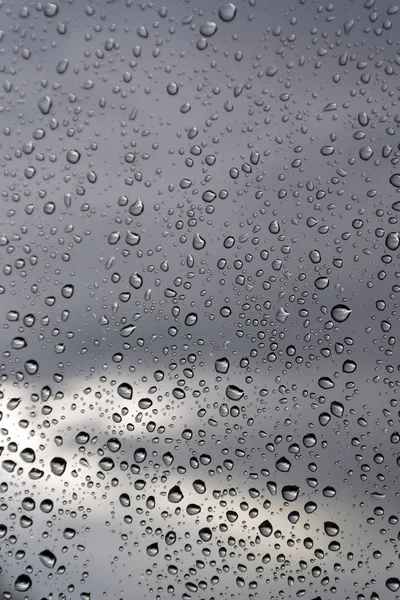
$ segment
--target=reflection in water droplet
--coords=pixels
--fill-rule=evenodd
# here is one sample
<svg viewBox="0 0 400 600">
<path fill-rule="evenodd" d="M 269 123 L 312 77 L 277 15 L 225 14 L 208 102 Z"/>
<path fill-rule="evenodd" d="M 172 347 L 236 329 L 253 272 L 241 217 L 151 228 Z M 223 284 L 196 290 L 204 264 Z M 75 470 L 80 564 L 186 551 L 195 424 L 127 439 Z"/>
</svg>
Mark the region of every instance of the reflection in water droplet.
<svg viewBox="0 0 400 600">
<path fill-rule="evenodd" d="M 238 401 L 242 399 L 244 395 L 244 391 L 240 388 L 239 387 L 232 384 L 226 388 L 226 395 L 229 399 L 234 401 Z"/>
<path fill-rule="evenodd" d="M 25 574 L 21 574 L 16 578 L 14 586 L 16 591 L 20 592 L 24 592 L 28 591 L 31 587 L 32 586 L 32 582 L 31 578 L 27 575 Z"/>
<path fill-rule="evenodd" d="M 51 470 L 54 475 L 60 476 L 64 474 L 67 464 L 64 458 L 60 457 L 56 457 L 51 460 L 50 465 Z"/>
<path fill-rule="evenodd" d="M 262 536 L 267 537 L 269 537 L 272 533 L 273 529 L 271 524 L 269 520 L 264 520 L 259 526 L 259 530 Z"/>
<path fill-rule="evenodd" d="M 391 577 L 386 580 L 386 587 L 392 592 L 397 592 L 400 588 L 400 579 L 396 577 Z"/>
<path fill-rule="evenodd" d="M 147 554 L 151 557 L 155 557 L 159 553 L 159 549 L 158 544 L 157 542 L 150 544 L 146 549 Z"/>
<path fill-rule="evenodd" d="M 117 390 L 119 395 L 123 398 L 129 400 L 131 400 L 133 396 L 133 390 L 132 386 L 128 383 L 127 382 L 123 382 L 118 386 Z"/>
<path fill-rule="evenodd" d="M 137 290 L 141 288 L 143 284 L 143 280 L 141 276 L 136 272 L 137 273 L 132 273 L 130 277 L 129 278 L 129 283 L 133 288 Z"/>
<path fill-rule="evenodd" d="M 48 549 L 43 551 L 39 554 L 39 558 L 43 565 L 50 569 L 54 568 L 54 567 L 56 563 L 56 558 L 54 554 L 49 550 Z"/>
<path fill-rule="evenodd" d="M 341 323 L 347 320 L 351 313 L 351 309 L 346 306 L 342 304 L 338 304 L 332 308 L 331 315 L 334 320 L 339 323 Z"/>
<path fill-rule="evenodd" d="M 323 389 L 327 390 L 332 388 L 336 386 L 335 385 L 331 378 L 327 377 L 321 377 L 318 381 L 319 386 Z"/>
<path fill-rule="evenodd" d="M 169 502 L 174 503 L 180 503 L 183 498 L 183 494 L 179 486 L 176 485 L 172 487 L 168 493 L 168 498 Z"/>
<path fill-rule="evenodd" d="M 189 313 L 185 318 L 185 325 L 189 326 L 193 326 L 197 323 L 198 317 L 199 316 L 195 313 Z"/>
<path fill-rule="evenodd" d="M 217 373 L 225 374 L 228 372 L 230 364 L 228 359 L 225 357 L 218 359 L 215 362 L 215 369 Z"/>
</svg>

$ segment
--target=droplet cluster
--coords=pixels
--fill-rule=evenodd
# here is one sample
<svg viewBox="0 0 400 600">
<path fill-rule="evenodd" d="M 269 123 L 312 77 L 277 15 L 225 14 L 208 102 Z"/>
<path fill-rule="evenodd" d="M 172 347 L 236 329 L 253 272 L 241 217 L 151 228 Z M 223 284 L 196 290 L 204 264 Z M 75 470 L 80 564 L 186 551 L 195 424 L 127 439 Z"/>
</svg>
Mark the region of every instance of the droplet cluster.
<svg viewBox="0 0 400 600">
<path fill-rule="evenodd" d="M 0 259 L 1 356 L 0 361 L 0 598 L 32 600 L 233 600 L 393 600 L 400 598 L 400 357 L 397 341 L 400 331 L 400 9 L 389 0 L 339 0 L 321 5 L 311 0 L 166 1 L 106 0 L 67 0 L 47 1 L 0 0 L 0 176 L 1 180 Z"/>
</svg>

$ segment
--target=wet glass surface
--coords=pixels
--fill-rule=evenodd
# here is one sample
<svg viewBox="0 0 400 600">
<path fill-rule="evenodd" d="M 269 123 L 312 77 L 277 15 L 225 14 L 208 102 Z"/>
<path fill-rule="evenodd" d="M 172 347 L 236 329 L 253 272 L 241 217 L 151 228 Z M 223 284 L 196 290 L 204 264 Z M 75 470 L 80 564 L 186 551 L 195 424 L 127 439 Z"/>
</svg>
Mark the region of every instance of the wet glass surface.
<svg viewBox="0 0 400 600">
<path fill-rule="evenodd" d="M 240 0 L 236 2 L 119 0 L 36 2 L 0 0 L 0 119 L 1 126 L 0 307 L 1 311 L 0 412 L 0 593 L 4 599 L 53 600 L 231 599 L 384 600 L 399 598 L 399 335 L 400 157 L 399 132 L 400 10 L 389 1 Z"/>
</svg>

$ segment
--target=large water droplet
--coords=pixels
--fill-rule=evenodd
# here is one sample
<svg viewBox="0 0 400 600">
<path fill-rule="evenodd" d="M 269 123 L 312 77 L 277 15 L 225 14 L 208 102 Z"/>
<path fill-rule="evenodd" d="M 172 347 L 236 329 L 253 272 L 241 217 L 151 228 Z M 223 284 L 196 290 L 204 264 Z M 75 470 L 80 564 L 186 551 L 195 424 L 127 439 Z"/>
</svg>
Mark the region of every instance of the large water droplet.
<svg viewBox="0 0 400 600">
<path fill-rule="evenodd" d="M 272 534 L 273 528 L 271 522 L 268 520 L 264 520 L 259 526 L 259 530 L 262 536 L 267 537 L 268 537 Z"/>
<path fill-rule="evenodd" d="M 183 494 L 180 487 L 176 485 L 172 487 L 168 493 L 168 500 L 172 503 L 179 503 L 183 498 Z"/>
<path fill-rule="evenodd" d="M 347 320 L 351 313 L 351 309 L 346 306 L 342 304 L 337 304 L 339 305 L 334 306 L 331 311 L 331 315 L 334 320 L 339 323 L 341 323 Z"/>
<path fill-rule="evenodd" d="M 17 578 L 14 585 L 16 591 L 20 592 L 24 592 L 28 591 L 31 587 L 32 586 L 32 582 L 31 578 L 27 575 L 26 574 L 22 574 L 17 577 Z"/>
<path fill-rule="evenodd" d="M 231 3 L 226 3 L 219 8 L 218 14 L 221 20 L 225 22 L 229 22 L 233 20 L 235 18 L 237 11 L 237 9 L 235 5 Z"/>
<path fill-rule="evenodd" d="M 40 559 L 43 565 L 50 569 L 51 569 L 55 566 L 56 562 L 56 558 L 54 554 L 49 550 L 48 549 L 43 551 L 39 554 L 39 559 Z"/>
</svg>

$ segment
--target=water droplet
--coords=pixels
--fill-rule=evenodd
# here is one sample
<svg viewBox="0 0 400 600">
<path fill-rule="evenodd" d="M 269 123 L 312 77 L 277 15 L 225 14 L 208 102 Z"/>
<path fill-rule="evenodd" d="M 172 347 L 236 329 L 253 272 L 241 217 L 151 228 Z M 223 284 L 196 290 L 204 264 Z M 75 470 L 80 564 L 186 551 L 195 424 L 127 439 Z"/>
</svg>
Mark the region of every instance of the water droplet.
<svg viewBox="0 0 400 600">
<path fill-rule="evenodd" d="M 38 107 L 40 111 L 43 115 L 47 115 L 50 111 L 52 106 L 52 101 L 50 97 L 49 96 L 45 96 L 40 99 L 38 103 Z"/>
<path fill-rule="evenodd" d="M 328 389 L 332 389 L 335 385 L 333 381 L 328 377 L 321 377 L 318 381 L 319 386 L 323 389 L 327 390 Z"/>
<path fill-rule="evenodd" d="M 240 388 L 236 386 L 231 384 L 226 389 L 226 395 L 230 400 L 234 401 L 238 401 L 242 399 L 244 395 L 244 391 Z"/>
<path fill-rule="evenodd" d="M 54 475 L 61 476 L 63 475 L 66 469 L 67 464 L 64 458 L 60 457 L 55 457 L 50 461 L 50 465 L 51 471 Z"/>
<path fill-rule="evenodd" d="M 282 457 L 276 461 L 276 467 L 279 471 L 284 472 L 289 472 L 291 468 L 291 464 L 289 460 L 287 458 L 283 457 Z"/>
<path fill-rule="evenodd" d="M 57 73 L 61 75 L 62 74 L 63 74 L 67 71 L 69 64 L 69 63 L 68 59 L 64 58 L 59 61 L 56 68 Z"/>
<path fill-rule="evenodd" d="M 27 345 L 27 343 L 25 339 L 21 337 L 16 337 L 12 340 L 11 344 L 11 348 L 17 350 L 19 350 L 25 348 Z"/>
<path fill-rule="evenodd" d="M 54 2 L 48 2 L 44 5 L 43 9 L 44 15 L 47 17 L 53 17 L 57 15 L 59 9 L 57 4 Z"/>
<path fill-rule="evenodd" d="M 79 152 L 76 150 L 72 149 L 67 152 L 66 157 L 67 161 L 71 164 L 75 164 L 79 162 L 81 156 Z"/>
<path fill-rule="evenodd" d="M 215 362 L 215 369 L 217 373 L 225 374 L 228 372 L 230 364 L 228 359 L 225 357 L 218 359 Z"/>
<path fill-rule="evenodd" d="M 218 14 L 220 19 L 225 22 L 229 22 L 233 20 L 235 18 L 237 11 L 237 9 L 235 5 L 231 3 L 226 3 L 219 8 Z"/>
<path fill-rule="evenodd" d="M 359 152 L 360 158 L 365 161 L 369 160 L 373 155 L 373 150 L 370 146 L 366 146 L 362 148 L 361 148 Z"/>
<path fill-rule="evenodd" d="M 186 316 L 185 321 L 185 325 L 188 326 L 193 326 L 197 323 L 198 317 L 199 316 L 195 313 L 190 313 Z"/>
<path fill-rule="evenodd" d="M 277 321 L 280 323 L 285 323 L 290 314 L 287 310 L 282 307 L 280 307 L 277 312 L 276 317 Z"/>
<path fill-rule="evenodd" d="M 54 554 L 49 550 L 48 549 L 43 551 L 39 554 L 39 558 L 43 565 L 50 569 L 54 568 L 54 567 L 56 563 L 56 558 Z"/>
<path fill-rule="evenodd" d="M 143 284 L 143 280 L 141 276 L 136 271 L 134 274 L 133 272 L 129 278 L 129 283 L 133 288 L 137 290 L 141 288 Z"/>
<path fill-rule="evenodd" d="M 206 527 L 203 528 L 199 530 L 199 535 L 200 539 L 204 542 L 209 542 L 212 538 L 212 532 L 210 528 Z"/>
<path fill-rule="evenodd" d="M 131 503 L 129 495 L 127 493 L 123 493 L 119 495 L 119 500 L 122 507 L 127 508 L 131 505 Z"/>
<path fill-rule="evenodd" d="M 173 96 L 177 94 L 179 90 L 179 87 L 177 83 L 173 82 L 169 82 L 167 85 L 167 91 L 169 95 Z"/>
<path fill-rule="evenodd" d="M 204 192 L 202 196 L 203 201 L 209 203 L 213 202 L 213 201 L 216 197 L 216 193 L 210 190 L 208 190 Z"/>
<path fill-rule="evenodd" d="M 39 368 L 39 366 L 36 360 L 32 359 L 25 361 L 24 367 L 26 371 L 29 375 L 34 375 L 38 372 Z"/>
<path fill-rule="evenodd" d="M 27 575 L 25 574 L 21 574 L 16 578 L 14 586 L 16 591 L 20 592 L 24 592 L 28 591 L 31 587 L 32 586 L 32 582 L 31 578 Z"/>
<path fill-rule="evenodd" d="M 351 309 L 346 306 L 342 304 L 337 304 L 339 305 L 334 306 L 331 311 L 331 315 L 334 320 L 339 323 L 341 323 L 347 320 L 351 313 Z"/>
<path fill-rule="evenodd" d="M 273 528 L 271 522 L 268 520 L 264 520 L 259 526 L 259 530 L 260 532 L 263 537 L 268 537 L 272 534 Z"/>
<path fill-rule="evenodd" d="M 396 188 L 400 188 L 400 173 L 395 173 L 390 178 L 390 184 Z"/>
<path fill-rule="evenodd" d="M 159 549 L 158 544 L 159 543 L 155 542 L 147 546 L 146 550 L 147 554 L 151 557 L 155 557 L 159 553 Z"/>
<path fill-rule="evenodd" d="M 145 461 L 147 456 L 147 452 L 146 452 L 145 448 L 139 448 L 135 450 L 134 455 L 134 461 L 137 463 L 141 463 Z"/>
<path fill-rule="evenodd" d="M 283 499 L 289 502 L 293 502 L 293 501 L 297 500 L 300 490 L 301 489 L 297 486 L 293 485 L 287 485 L 282 488 L 282 495 Z"/>
<path fill-rule="evenodd" d="M 200 234 L 196 233 L 193 239 L 193 248 L 196 250 L 200 250 L 204 248 L 206 244 L 206 242 L 205 240 Z"/>
<path fill-rule="evenodd" d="M 209 21 L 202 24 L 199 29 L 201 35 L 206 38 L 209 37 L 213 36 L 216 32 L 218 28 L 217 29 L 217 24 L 214 22 Z"/>
<path fill-rule="evenodd" d="M 400 579 L 396 577 L 391 577 L 386 580 L 386 587 L 392 592 L 397 592 L 400 588 Z"/>
<path fill-rule="evenodd" d="M 327 535 L 331 537 L 337 536 L 339 532 L 339 528 L 337 524 L 333 522 L 329 521 L 325 521 L 327 522 L 324 522 L 324 530 Z"/>
<path fill-rule="evenodd" d="M 386 246 L 390 251 L 394 251 L 398 249 L 400 245 L 400 233 L 398 232 L 391 232 L 387 235 L 386 240 Z"/>
<path fill-rule="evenodd" d="M 179 486 L 177 485 L 176 485 L 172 487 L 168 493 L 168 498 L 169 502 L 174 503 L 180 503 L 184 496 Z"/>
<path fill-rule="evenodd" d="M 138 216 L 142 214 L 144 209 L 144 205 L 142 200 L 139 197 L 129 208 L 129 212 L 134 216 Z"/>
<path fill-rule="evenodd" d="M 137 28 L 137 34 L 142 38 L 147 38 L 149 34 L 147 28 L 143 25 L 142 25 Z"/>
</svg>

